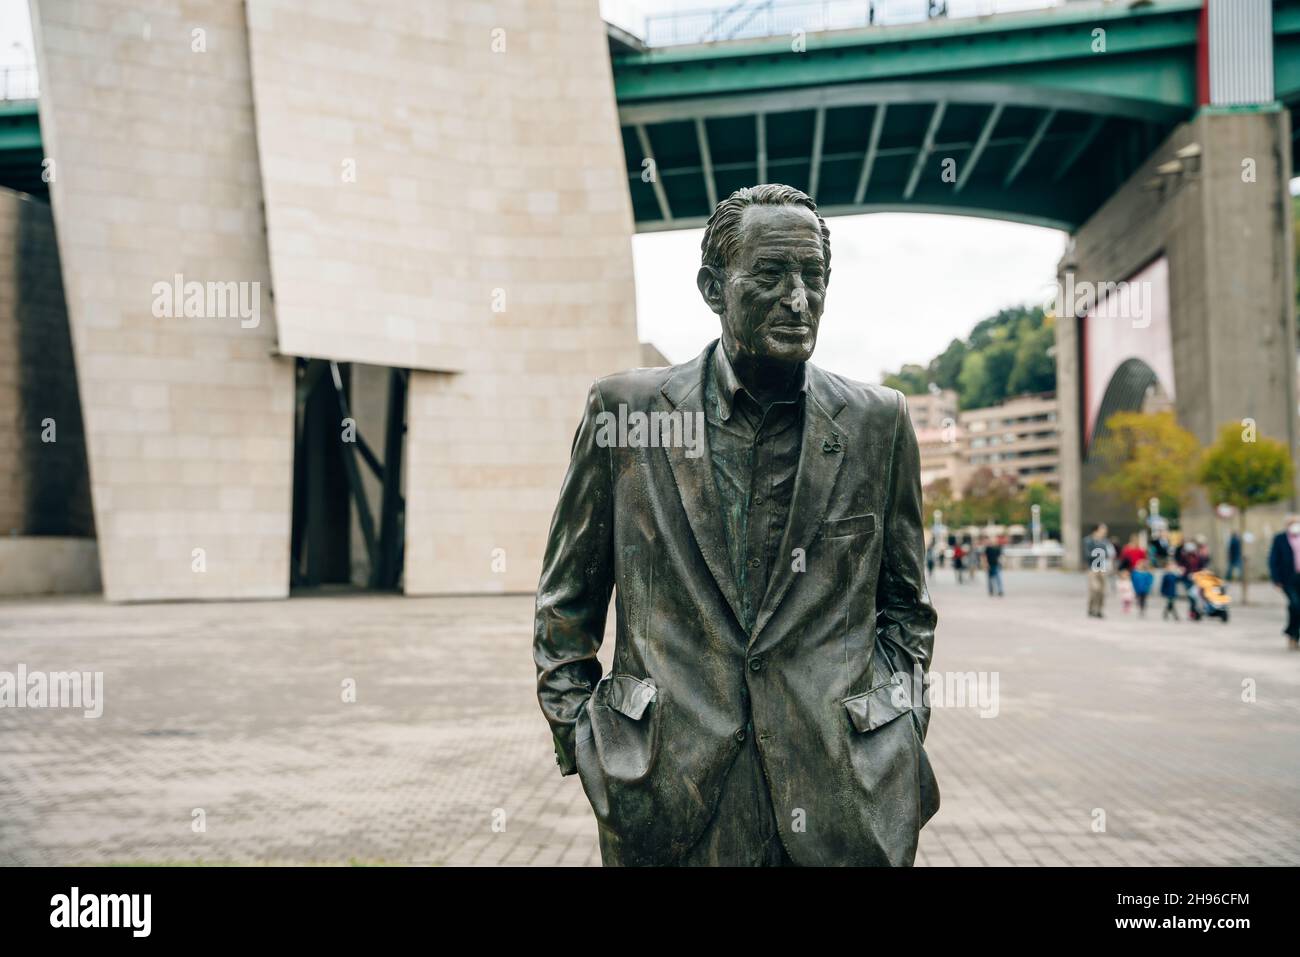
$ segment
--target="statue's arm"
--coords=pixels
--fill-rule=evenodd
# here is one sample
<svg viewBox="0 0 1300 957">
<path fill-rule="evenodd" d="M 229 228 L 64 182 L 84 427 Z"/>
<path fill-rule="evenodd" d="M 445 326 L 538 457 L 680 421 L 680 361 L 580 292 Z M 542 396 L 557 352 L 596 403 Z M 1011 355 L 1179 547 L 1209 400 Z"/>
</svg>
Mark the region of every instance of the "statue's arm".
<svg viewBox="0 0 1300 957">
<path fill-rule="evenodd" d="M 910 688 L 915 677 L 923 681 L 931 663 L 937 615 L 929 599 L 924 570 L 924 541 L 919 449 L 904 399 L 900 396 L 893 443 L 891 489 L 883 523 L 884 539 L 880 577 L 877 588 L 877 649 L 888 659 L 892 672 L 906 674 Z M 914 709 L 922 739 L 928 727 L 930 708 L 924 701 L 913 701 Z"/>
<path fill-rule="evenodd" d="M 583 418 L 575 436 L 570 463 L 551 524 L 536 601 L 533 655 L 537 670 L 539 704 L 552 729 L 557 761 L 563 775 L 576 772 L 574 722 L 602 673 L 596 656 L 603 637 L 613 582 L 613 493 L 611 463 L 612 449 L 597 444 L 598 416 L 604 409 L 598 382 L 590 389 Z"/>
</svg>

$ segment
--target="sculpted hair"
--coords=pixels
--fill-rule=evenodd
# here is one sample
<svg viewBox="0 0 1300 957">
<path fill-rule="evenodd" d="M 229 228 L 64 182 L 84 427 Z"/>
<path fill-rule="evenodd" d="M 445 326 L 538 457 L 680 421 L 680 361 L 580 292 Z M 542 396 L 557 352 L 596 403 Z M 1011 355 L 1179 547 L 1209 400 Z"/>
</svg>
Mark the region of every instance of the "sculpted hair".
<svg viewBox="0 0 1300 957">
<path fill-rule="evenodd" d="M 802 205 L 814 213 L 820 227 L 825 267 L 829 272 L 831 253 L 829 231 L 810 196 L 795 188 L 779 184 L 766 184 L 738 189 L 719 204 L 708 220 L 702 242 L 702 265 L 724 269 L 740 245 L 739 228 L 744 209 L 753 205 Z"/>
</svg>

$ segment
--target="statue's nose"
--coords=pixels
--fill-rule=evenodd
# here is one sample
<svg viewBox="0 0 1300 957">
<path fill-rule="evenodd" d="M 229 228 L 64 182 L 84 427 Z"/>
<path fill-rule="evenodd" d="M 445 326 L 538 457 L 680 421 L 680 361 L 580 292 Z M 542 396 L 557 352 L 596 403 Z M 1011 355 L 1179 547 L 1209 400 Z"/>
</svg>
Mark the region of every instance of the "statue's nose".
<svg viewBox="0 0 1300 957">
<path fill-rule="evenodd" d="M 808 307 L 806 289 L 801 277 L 796 274 L 792 283 L 789 294 L 783 298 L 782 303 L 788 305 L 795 313 L 803 313 Z"/>
</svg>

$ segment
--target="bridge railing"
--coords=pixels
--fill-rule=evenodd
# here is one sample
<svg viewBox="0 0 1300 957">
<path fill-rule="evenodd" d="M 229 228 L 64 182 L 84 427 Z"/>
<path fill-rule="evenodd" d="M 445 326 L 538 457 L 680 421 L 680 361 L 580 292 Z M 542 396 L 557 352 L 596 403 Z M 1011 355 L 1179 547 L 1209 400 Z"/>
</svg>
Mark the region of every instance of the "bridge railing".
<svg viewBox="0 0 1300 957">
<path fill-rule="evenodd" d="M 980 16 L 1060 6 L 1068 0 L 733 0 L 729 3 L 663 13 L 640 14 L 636 3 L 628 0 L 602 0 L 602 10 L 607 20 L 640 37 L 647 46 L 668 46 L 787 35 L 797 30 L 808 33 L 873 26 L 918 23 L 933 19 Z"/>
<path fill-rule="evenodd" d="M 36 64 L 0 65 L 0 101 L 38 99 L 39 88 Z"/>
</svg>

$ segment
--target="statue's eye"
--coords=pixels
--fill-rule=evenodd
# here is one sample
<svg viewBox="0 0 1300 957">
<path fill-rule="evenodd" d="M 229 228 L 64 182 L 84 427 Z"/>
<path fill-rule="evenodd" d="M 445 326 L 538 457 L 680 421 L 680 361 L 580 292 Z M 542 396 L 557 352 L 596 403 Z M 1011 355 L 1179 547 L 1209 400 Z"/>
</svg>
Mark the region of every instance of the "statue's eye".
<svg viewBox="0 0 1300 957">
<path fill-rule="evenodd" d="M 759 270 L 758 277 L 763 283 L 774 283 L 780 281 L 781 277 L 781 271 L 775 268 L 770 267 Z"/>
</svg>

